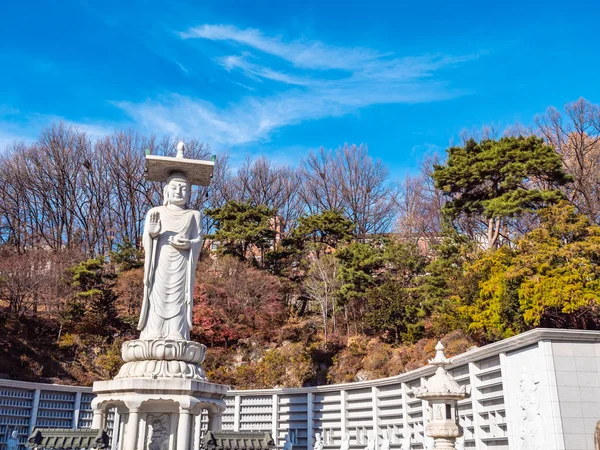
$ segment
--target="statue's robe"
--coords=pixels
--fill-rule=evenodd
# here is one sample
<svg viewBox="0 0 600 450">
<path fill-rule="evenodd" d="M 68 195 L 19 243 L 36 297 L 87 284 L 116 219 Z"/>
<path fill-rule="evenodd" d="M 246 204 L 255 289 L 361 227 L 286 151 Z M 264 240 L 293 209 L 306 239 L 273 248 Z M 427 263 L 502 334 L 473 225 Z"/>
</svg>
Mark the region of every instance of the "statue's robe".
<svg viewBox="0 0 600 450">
<path fill-rule="evenodd" d="M 145 253 L 144 296 L 138 328 L 141 332 L 140 339 L 166 339 L 189 340 L 192 321 L 193 292 L 196 266 L 202 243 L 200 216 L 199 211 L 172 208 L 162 206 L 151 209 L 147 215 L 143 238 Z M 191 240 L 189 249 L 179 250 L 169 244 L 169 237 L 179 235 Z M 151 215 L 157 211 L 160 215 L 160 232 L 153 238 L 148 231 L 148 226 Z"/>
</svg>

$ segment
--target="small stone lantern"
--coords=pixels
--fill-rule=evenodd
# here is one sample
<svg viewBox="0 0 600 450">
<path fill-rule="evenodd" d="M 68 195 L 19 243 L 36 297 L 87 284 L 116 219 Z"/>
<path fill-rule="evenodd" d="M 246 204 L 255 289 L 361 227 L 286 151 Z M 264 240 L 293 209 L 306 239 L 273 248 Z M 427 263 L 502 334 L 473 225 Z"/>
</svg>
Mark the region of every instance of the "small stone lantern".
<svg viewBox="0 0 600 450">
<path fill-rule="evenodd" d="M 460 386 L 452 376 L 444 369 L 451 361 L 446 358 L 443 351 L 444 347 L 440 341 L 435 347 L 436 353 L 434 360 L 429 360 L 429 364 L 437 367 L 436 373 L 431 377 L 419 388 L 415 388 L 414 392 L 417 398 L 428 401 L 428 422 L 426 428 L 427 435 L 434 439 L 434 449 L 455 449 L 455 440 L 463 434 L 462 429 L 458 424 L 457 409 L 457 401 L 470 396 L 470 390 L 465 386 Z"/>
</svg>

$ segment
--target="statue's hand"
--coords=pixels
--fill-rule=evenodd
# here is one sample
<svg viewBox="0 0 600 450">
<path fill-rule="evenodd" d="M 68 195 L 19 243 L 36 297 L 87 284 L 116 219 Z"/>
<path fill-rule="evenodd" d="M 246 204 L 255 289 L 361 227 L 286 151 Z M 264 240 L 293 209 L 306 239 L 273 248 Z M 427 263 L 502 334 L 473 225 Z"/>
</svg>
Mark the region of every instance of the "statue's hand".
<svg viewBox="0 0 600 450">
<path fill-rule="evenodd" d="M 151 237 L 156 237 L 156 236 L 160 231 L 160 213 L 157 211 L 151 213 L 149 217 L 149 221 L 147 225 L 147 230 Z"/>
<path fill-rule="evenodd" d="M 189 249 L 190 247 L 190 240 L 179 235 L 177 235 L 169 237 L 169 244 L 175 248 L 183 250 L 184 249 Z"/>
</svg>

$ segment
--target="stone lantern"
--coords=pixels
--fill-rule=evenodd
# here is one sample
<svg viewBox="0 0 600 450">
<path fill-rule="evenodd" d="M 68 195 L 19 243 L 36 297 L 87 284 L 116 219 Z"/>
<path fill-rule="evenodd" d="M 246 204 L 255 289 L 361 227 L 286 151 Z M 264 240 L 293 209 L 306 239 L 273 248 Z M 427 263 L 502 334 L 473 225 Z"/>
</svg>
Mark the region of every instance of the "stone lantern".
<svg viewBox="0 0 600 450">
<path fill-rule="evenodd" d="M 457 408 L 457 401 L 469 397 L 470 393 L 466 386 L 460 386 L 452 376 L 444 369 L 451 361 L 446 358 L 443 351 L 444 347 L 440 341 L 435 347 L 436 353 L 434 360 L 429 360 L 429 364 L 437 367 L 436 373 L 431 377 L 419 388 L 414 388 L 415 397 L 428 401 L 427 413 L 428 421 L 426 428 L 427 435 L 434 439 L 434 449 L 455 449 L 455 440 L 463 435 L 462 428 L 458 425 Z"/>
</svg>

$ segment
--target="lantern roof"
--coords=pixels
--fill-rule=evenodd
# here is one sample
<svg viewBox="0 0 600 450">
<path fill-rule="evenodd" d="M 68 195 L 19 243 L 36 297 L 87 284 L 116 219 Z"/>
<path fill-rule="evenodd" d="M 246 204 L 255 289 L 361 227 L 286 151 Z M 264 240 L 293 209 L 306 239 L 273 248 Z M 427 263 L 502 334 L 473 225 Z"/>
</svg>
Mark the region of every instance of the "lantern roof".
<svg viewBox="0 0 600 450">
<path fill-rule="evenodd" d="M 429 364 L 437 367 L 436 373 L 431 377 L 420 387 L 413 390 L 417 398 L 429 400 L 433 400 L 437 399 L 442 400 L 446 399 L 451 400 L 459 400 L 470 396 L 470 391 L 467 387 L 459 385 L 455 379 L 444 368 L 452 362 L 444 355 L 444 345 L 439 341 L 435 348 L 436 352 L 435 357 L 431 360 L 429 360 Z"/>
</svg>

